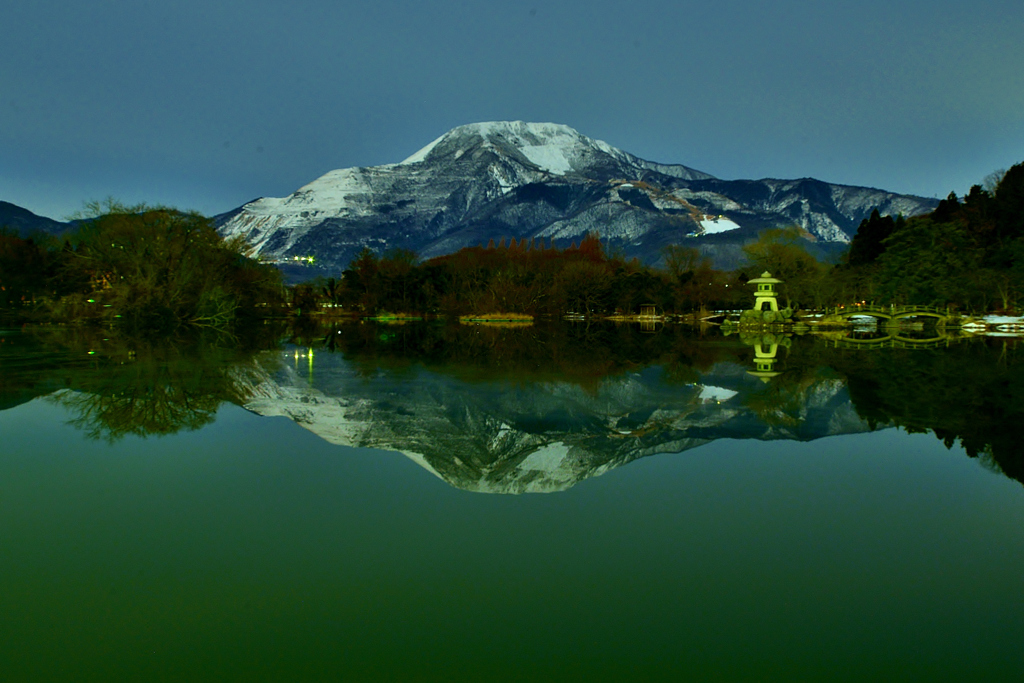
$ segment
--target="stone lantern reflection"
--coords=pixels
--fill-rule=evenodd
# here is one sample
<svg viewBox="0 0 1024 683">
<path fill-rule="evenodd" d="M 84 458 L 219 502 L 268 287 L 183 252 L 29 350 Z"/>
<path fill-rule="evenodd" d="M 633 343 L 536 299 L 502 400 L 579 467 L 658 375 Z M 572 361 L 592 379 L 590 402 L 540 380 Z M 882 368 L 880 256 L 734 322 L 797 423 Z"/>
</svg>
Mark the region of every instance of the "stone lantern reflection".
<svg viewBox="0 0 1024 683">
<path fill-rule="evenodd" d="M 740 339 L 743 343 L 753 347 L 754 353 L 754 370 L 747 370 L 748 374 L 759 378 L 766 383 L 783 373 L 776 370 L 775 365 L 778 361 L 778 350 L 780 346 L 790 346 L 791 340 L 787 337 L 769 333 L 755 334 L 748 334 L 740 333 Z"/>
</svg>

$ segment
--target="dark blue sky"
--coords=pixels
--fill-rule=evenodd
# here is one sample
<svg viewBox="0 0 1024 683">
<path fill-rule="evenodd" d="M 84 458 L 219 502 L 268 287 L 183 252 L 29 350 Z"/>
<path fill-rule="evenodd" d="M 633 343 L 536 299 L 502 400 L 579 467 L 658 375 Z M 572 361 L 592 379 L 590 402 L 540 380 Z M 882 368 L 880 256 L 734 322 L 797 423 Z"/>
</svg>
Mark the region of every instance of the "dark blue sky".
<svg viewBox="0 0 1024 683">
<path fill-rule="evenodd" d="M 219 214 L 258 196 L 284 196 L 332 168 L 398 162 L 452 127 L 479 120 L 557 121 L 649 160 L 686 164 L 724 178 L 805 177 L 931 196 L 962 193 L 992 171 L 1024 160 L 1024 3 L 1019 0 L 929 1 L 719 0 L 715 2 L 529 0 L 525 2 L 438 0 L 177 2 L 0 0 L 0 198 L 58 219 L 108 194 L 128 202 L 148 201 Z"/>
</svg>

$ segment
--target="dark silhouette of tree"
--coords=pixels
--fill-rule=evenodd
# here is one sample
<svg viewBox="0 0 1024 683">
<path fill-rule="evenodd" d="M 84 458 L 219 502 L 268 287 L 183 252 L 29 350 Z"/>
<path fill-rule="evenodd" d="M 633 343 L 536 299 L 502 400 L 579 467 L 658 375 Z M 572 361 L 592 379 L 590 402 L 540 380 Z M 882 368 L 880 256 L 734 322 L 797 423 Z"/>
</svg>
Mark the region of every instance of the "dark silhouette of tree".
<svg viewBox="0 0 1024 683">
<path fill-rule="evenodd" d="M 77 232 L 69 235 L 68 247 L 60 252 L 57 275 L 60 282 L 72 284 L 76 290 L 54 301 L 53 314 L 58 319 L 103 321 L 128 327 L 169 329 L 182 324 L 225 328 L 240 318 L 258 315 L 261 307 L 279 306 L 282 296 L 281 276 L 278 270 L 248 258 L 247 245 L 240 239 L 225 242 L 216 232 L 212 220 L 196 213 L 143 205 L 126 206 L 110 200 L 88 205 L 86 216 Z"/>
<path fill-rule="evenodd" d="M 932 220 L 939 223 L 944 223 L 949 222 L 959 217 L 961 208 L 957 195 L 953 191 L 945 199 L 941 200 L 936 208 L 931 215 Z"/>
<path fill-rule="evenodd" d="M 1003 176 L 995 190 L 993 206 L 995 215 L 997 234 L 998 238 L 1003 246 L 1008 246 L 1011 241 L 1019 238 L 1024 237 L 1024 163 L 1012 166 Z"/>
<path fill-rule="evenodd" d="M 874 262 L 885 250 L 885 240 L 896 230 L 896 221 L 890 216 L 882 217 L 876 208 L 868 218 L 861 222 L 851 244 L 847 262 L 852 266 L 866 265 Z"/>
<path fill-rule="evenodd" d="M 363 248 L 342 276 L 344 287 L 343 299 L 347 307 L 372 316 L 376 311 L 380 292 L 378 279 L 379 259 L 371 249 Z"/>
<path fill-rule="evenodd" d="M 742 248 L 757 275 L 765 270 L 784 282 L 780 290 L 788 308 L 796 308 L 800 306 L 818 306 L 823 305 L 821 284 L 826 275 L 826 268 L 804 248 L 804 241 L 799 229 L 795 227 L 765 230 L 759 236 L 758 240 Z"/>
<path fill-rule="evenodd" d="M 994 173 L 981 185 L 974 185 L 962 201 L 953 193 L 943 199 L 932 213 L 907 219 L 880 217 L 877 211 L 860 224 L 844 265 L 833 270 L 826 280 L 834 285 L 833 298 L 844 297 L 846 302 L 863 298 L 883 303 L 949 305 L 980 313 L 998 307 L 1004 310 L 1013 310 L 1024 296 L 1024 164 L 1018 164 L 1008 171 Z"/>
<path fill-rule="evenodd" d="M 0 311 L 5 311 L 12 316 L 28 314 L 39 299 L 47 295 L 54 270 L 54 258 L 50 252 L 30 238 L 24 240 L 13 231 L 0 228 Z"/>
</svg>

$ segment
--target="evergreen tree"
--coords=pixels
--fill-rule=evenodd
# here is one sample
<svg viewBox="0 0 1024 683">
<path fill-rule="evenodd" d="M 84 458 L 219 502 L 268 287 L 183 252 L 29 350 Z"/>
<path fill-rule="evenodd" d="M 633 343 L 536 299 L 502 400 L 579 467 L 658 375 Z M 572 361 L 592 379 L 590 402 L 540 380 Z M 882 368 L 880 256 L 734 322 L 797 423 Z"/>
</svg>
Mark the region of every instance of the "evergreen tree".
<svg viewBox="0 0 1024 683">
<path fill-rule="evenodd" d="M 953 220 L 960 216 L 961 206 L 957 196 L 954 192 L 950 192 L 946 199 L 940 201 L 938 205 L 931 215 L 932 220 L 939 223 L 945 223 Z"/>
<path fill-rule="evenodd" d="M 998 238 L 1003 246 L 1008 246 L 1011 241 L 1020 237 L 1024 236 L 1024 163 L 1012 166 L 1005 174 L 995 190 L 994 201 L 994 211 Z"/>
<path fill-rule="evenodd" d="M 880 217 L 879 211 L 875 209 L 868 218 L 861 222 L 851 243 L 848 258 L 849 265 L 854 266 L 864 265 L 874 262 L 885 250 L 884 242 L 893 232 L 895 228 L 895 222 L 891 216 Z"/>
</svg>

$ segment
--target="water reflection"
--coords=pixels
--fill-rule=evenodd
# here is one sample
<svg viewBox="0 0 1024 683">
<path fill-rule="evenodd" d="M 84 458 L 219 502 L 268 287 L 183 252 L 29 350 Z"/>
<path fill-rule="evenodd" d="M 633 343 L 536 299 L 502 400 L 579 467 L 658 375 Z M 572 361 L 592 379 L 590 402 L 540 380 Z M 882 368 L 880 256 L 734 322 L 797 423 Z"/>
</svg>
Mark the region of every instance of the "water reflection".
<svg viewBox="0 0 1024 683">
<path fill-rule="evenodd" d="M 511 492 L 557 490 L 643 456 L 685 450 L 719 438 L 808 440 L 890 426 L 933 432 L 949 445 L 960 438 L 971 455 L 1016 478 L 1023 478 L 1013 444 L 1020 419 L 1015 420 L 1020 369 L 1015 347 L 942 335 L 942 350 L 934 350 L 935 340 L 904 331 L 889 331 L 886 344 L 840 344 L 841 340 L 776 334 L 732 337 L 695 334 L 690 328 L 666 326 L 653 333 L 624 325 L 561 325 L 520 330 L 413 325 L 354 325 L 325 330 L 298 340 L 304 347 L 324 350 L 304 377 L 297 372 L 275 376 L 275 387 L 249 407 L 264 414 L 287 415 L 334 443 L 401 450 L 453 485 L 472 490 Z M 1002 409 L 976 420 L 972 406 L 982 407 L 965 393 L 987 396 Z"/>
<path fill-rule="evenodd" d="M 770 381 L 752 375 L 757 349 L 736 336 L 698 335 L 670 325 L 649 334 L 609 326 L 501 331 L 473 327 L 358 325 L 269 338 L 270 348 L 214 339 L 201 344 L 70 338 L 59 329 L 47 340 L 12 335 L 0 344 L 0 377 L 10 402 L 69 390 L 109 402 L 121 391 L 134 396 L 131 410 L 87 412 L 94 424 L 142 425 L 150 391 L 175 405 L 159 426 L 191 424 L 182 410 L 223 399 L 296 421 L 262 419 L 253 413 L 223 405 L 212 428 L 184 436 L 102 444 L 59 424 L 68 414 L 46 398 L 0 414 L 0 614 L 0 657 L 9 680 L 64 680 L 67 671 L 102 672 L 103 680 L 222 679 L 321 680 L 337 670 L 345 680 L 652 680 L 1017 679 L 1024 604 L 1024 501 L 1018 484 L 980 470 L 958 449 L 948 454 L 933 436 L 886 431 L 795 443 L 895 423 L 980 445 L 975 453 L 1018 478 L 1005 459 L 1021 438 L 1020 353 L 1014 345 L 967 339 L 948 349 L 838 349 L 808 336 L 778 339 Z M 501 498 L 464 494 L 418 471 L 397 454 L 333 448 L 313 433 L 337 443 L 392 445 L 455 486 L 476 491 L 550 491 L 622 467 L 565 495 Z M 634 460 L 723 438 L 731 438 L 674 456 Z"/>
<path fill-rule="evenodd" d="M 775 365 L 778 360 L 779 346 L 790 347 L 792 337 L 779 334 L 766 333 L 754 334 L 742 332 L 739 334 L 741 342 L 754 348 L 754 362 L 755 370 L 749 370 L 748 373 L 766 382 L 782 373 L 775 370 Z"/>
<path fill-rule="evenodd" d="M 879 330 L 847 332 L 841 336 L 831 336 L 831 341 L 836 348 L 879 349 L 890 348 L 917 349 L 946 348 L 959 342 L 964 337 L 942 330 L 914 330 L 896 327 L 884 327 Z"/>
<path fill-rule="evenodd" d="M 263 349 L 276 345 L 280 334 L 265 329 L 242 337 L 217 335 L 152 338 L 119 337 L 99 330 L 76 328 L 44 328 L 18 340 L 18 353 L 12 348 L 3 348 L 4 385 L 0 388 L 0 399 L 8 408 L 44 394 L 70 411 L 73 423 L 91 438 L 115 441 L 127 436 L 165 435 L 184 430 L 194 430 L 212 422 L 222 402 L 244 404 L 273 367 L 255 357 Z"/>
<path fill-rule="evenodd" d="M 851 350 L 838 350 L 828 356 L 828 363 L 845 377 L 852 401 L 858 413 L 871 425 L 894 424 L 910 432 L 932 432 L 949 447 L 958 441 L 971 457 L 980 457 L 1008 476 L 1024 483 L 1024 368 L 1016 340 L 964 340 L 952 347 L 933 350 L 907 347 L 867 353 Z"/>
<path fill-rule="evenodd" d="M 450 484 L 467 490 L 510 493 L 560 490 L 645 456 L 684 451 L 717 439 L 808 440 L 895 425 L 911 432 L 932 432 L 948 446 L 960 441 L 969 455 L 1022 482 L 1024 467 L 1019 446 L 1024 436 L 1024 373 L 1015 340 L 960 339 L 949 335 L 927 339 L 889 330 L 879 344 L 847 335 L 821 338 L 776 334 L 725 336 L 680 326 L 659 326 L 654 332 L 627 325 L 539 324 L 526 328 L 409 323 L 266 329 L 242 339 L 128 340 L 58 328 L 0 338 L 0 409 L 46 394 L 70 410 L 75 424 L 93 438 L 116 440 L 128 435 L 162 435 L 210 424 L 223 401 L 243 406 L 261 415 L 285 415 L 333 444 L 399 450 Z"/>
</svg>

